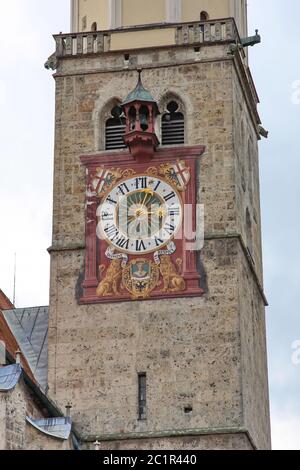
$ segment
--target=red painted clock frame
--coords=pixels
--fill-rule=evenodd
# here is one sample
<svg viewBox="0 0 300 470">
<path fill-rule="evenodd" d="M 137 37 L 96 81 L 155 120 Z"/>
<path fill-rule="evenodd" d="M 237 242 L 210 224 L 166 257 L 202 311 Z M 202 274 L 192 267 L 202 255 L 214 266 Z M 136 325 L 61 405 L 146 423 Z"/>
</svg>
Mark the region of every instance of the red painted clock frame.
<svg viewBox="0 0 300 470">
<path fill-rule="evenodd" d="M 100 198 L 94 195 L 90 195 L 88 191 L 92 176 L 99 167 L 106 169 L 117 168 L 122 171 L 130 169 L 134 170 L 137 175 L 146 173 L 149 167 L 158 167 L 163 164 L 174 163 L 179 160 L 185 161 L 190 170 L 191 178 L 186 191 L 181 193 L 182 203 L 192 206 L 192 231 L 196 233 L 196 222 L 197 184 L 196 180 L 197 168 L 197 163 L 206 149 L 202 146 L 194 146 L 192 147 L 170 148 L 159 148 L 150 161 L 136 161 L 128 150 L 117 152 L 104 152 L 93 155 L 85 155 L 80 157 L 81 163 L 86 169 L 86 186 L 87 190 L 86 203 L 86 245 L 84 279 L 82 286 L 82 295 L 79 301 L 82 304 L 108 303 L 129 301 L 133 300 L 131 294 L 123 288 L 118 297 L 112 295 L 105 297 L 99 297 L 96 292 L 100 281 L 99 265 L 104 265 L 108 267 L 110 262 L 105 255 L 108 245 L 107 241 L 97 238 L 97 210 L 100 204 Z M 139 300 L 152 300 L 170 298 L 202 296 L 204 292 L 200 285 L 200 275 L 197 269 L 197 251 L 188 250 L 187 246 L 193 241 L 185 239 L 184 232 L 181 240 L 175 240 L 177 251 L 171 256 L 173 264 L 179 257 L 182 261 L 182 270 L 181 275 L 184 279 L 186 284 L 186 290 L 181 292 L 163 292 L 159 286 L 153 290 L 148 298 Z M 153 252 L 142 257 L 153 261 Z M 129 255 L 129 262 L 139 255 Z"/>
</svg>

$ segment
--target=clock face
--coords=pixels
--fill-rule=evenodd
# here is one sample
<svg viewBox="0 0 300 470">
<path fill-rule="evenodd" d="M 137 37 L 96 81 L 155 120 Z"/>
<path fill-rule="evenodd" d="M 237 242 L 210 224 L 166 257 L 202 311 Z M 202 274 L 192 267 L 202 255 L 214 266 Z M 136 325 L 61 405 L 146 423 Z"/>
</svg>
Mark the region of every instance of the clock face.
<svg viewBox="0 0 300 470">
<path fill-rule="evenodd" d="M 97 212 L 101 235 L 111 245 L 119 251 L 131 254 L 145 254 L 159 250 L 174 238 L 181 226 L 183 210 L 181 198 L 175 189 L 162 179 L 155 177 L 142 175 L 132 177 L 116 185 L 104 199 Z"/>
</svg>

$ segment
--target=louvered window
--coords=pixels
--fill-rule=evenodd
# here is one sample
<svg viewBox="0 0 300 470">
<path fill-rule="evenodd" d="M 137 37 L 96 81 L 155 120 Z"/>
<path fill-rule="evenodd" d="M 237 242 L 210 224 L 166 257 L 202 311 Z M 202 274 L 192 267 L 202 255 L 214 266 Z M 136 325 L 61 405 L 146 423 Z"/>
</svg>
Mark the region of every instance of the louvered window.
<svg viewBox="0 0 300 470">
<path fill-rule="evenodd" d="M 171 101 L 167 106 L 167 112 L 163 115 L 162 120 L 162 145 L 183 145 L 185 142 L 185 126 L 184 115 L 179 110 L 179 105 L 175 101 Z"/>
<path fill-rule="evenodd" d="M 126 125 L 126 120 L 121 107 L 116 105 L 111 112 L 111 117 L 107 120 L 106 125 L 105 137 L 106 145 L 105 144 L 106 150 L 111 150 L 122 149 L 126 147 L 123 138 L 125 133 Z"/>
</svg>

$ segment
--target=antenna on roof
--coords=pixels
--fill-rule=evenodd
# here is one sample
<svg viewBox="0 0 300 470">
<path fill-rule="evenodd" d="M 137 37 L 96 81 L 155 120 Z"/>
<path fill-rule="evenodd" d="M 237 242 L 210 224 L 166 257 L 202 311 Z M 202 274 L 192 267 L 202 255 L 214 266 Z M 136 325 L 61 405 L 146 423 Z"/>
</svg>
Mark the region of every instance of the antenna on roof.
<svg viewBox="0 0 300 470">
<path fill-rule="evenodd" d="M 13 304 L 15 307 L 16 297 L 16 277 L 17 261 L 17 255 L 15 252 L 14 259 L 14 281 L 13 298 Z"/>
</svg>

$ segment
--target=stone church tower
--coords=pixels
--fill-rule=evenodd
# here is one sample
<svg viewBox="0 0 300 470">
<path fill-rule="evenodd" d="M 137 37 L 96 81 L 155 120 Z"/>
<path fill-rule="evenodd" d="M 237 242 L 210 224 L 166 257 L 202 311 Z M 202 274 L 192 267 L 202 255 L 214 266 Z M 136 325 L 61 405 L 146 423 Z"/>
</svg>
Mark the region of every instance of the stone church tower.
<svg viewBox="0 0 300 470">
<path fill-rule="evenodd" d="M 85 448 L 92 448 L 97 439 L 103 449 L 270 449 L 270 432 L 265 319 L 266 300 L 263 289 L 259 179 L 258 142 L 263 131 L 257 110 L 258 98 L 247 62 L 247 46 L 257 42 L 260 37 L 247 38 L 246 0 L 72 0 L 72 33 L 55 35 L 56 52 L 47 65 L 55 69 L 56 99 L 53 225 L 53 242 L 51 248 L 51 285 L 49 339 L 49 394 L 61 407 L 71 400 L 73 421 Z M 189 244 L 187 235 L 179 238 L 180 224 L 200 230 L 200 223 L 196 216 L 196 202 L 204 209 L 204 244 Z M 155 205 L 156 217 L 150 228 L 145 227 L 149 199 Z M 124 203 L 129 216 L 128 231 L 123 232 L 118 224 Z M 186 205 L 193 207 L 191 219 L 186 214 Z M 165 233 L 157 237 L 154 227 Z"/>
</svg>

